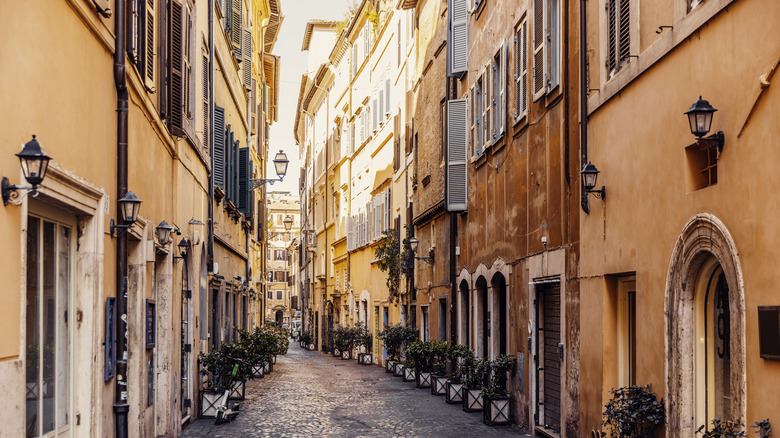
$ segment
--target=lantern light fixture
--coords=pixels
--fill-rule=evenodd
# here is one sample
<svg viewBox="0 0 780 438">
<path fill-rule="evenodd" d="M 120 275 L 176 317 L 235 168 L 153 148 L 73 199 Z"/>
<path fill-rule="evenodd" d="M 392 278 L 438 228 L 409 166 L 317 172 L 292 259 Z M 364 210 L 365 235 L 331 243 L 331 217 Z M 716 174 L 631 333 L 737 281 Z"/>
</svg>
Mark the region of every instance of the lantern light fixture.
<svg viewBox="0 0 780 438">
<path fill-rule="evenodd" d="M 114 219 L 110 219 L 110 233 L 112 238 L 119 237 L 128 231 L 137 220 L 142 201 L 132 191 L 128 191 L 118 202 L 122 220 L 121 224 L 114 223 Z"/>
<path fill-rule="evenodd" d="M 598 174 L 601 172 L 589 161 L 583 168 L 581 172 L 582 178 L 583 176 L 584 187 L 587 193 L 593 194 L 596 197 L 600 199 L 605 199 L 605 188 L 603 185 L 600 190 L 595 190 Z"/>
<path fill-rule="evenodd" d="M 278 179 L 273 178 L 267 179 L 251 179 L 249 185 L 249 191 L 254 190 L 268 183 L 272 185 L 275 182 L 281 182 L 286 174 L 289 163 L 289 160 L 283 150 L 279 150 L 272 161 L 273 161 L 274 166 Z"/>
<path fill-rule="evenodd" d="M 283 222 L 285 229 L 285 230 L 290 231 L 292 228 L 294 221 L 293 217 L 291 215 L 287 215 L 284 220 Z"/>
<path fill-rule="evenodd" d="M 431 247 L 428 251 L 428 257 L 421 257 L 415 256 L 417 250 L 419 245 L 419 240 L 415 237 L 411 237 L 409 240 L 409 246 L 411 250 L 412 255 L 416 260 L 420 260 L 432 265 L 435 263 L 435 248 Z"/>
<path fill-rule="evenodd" d="M 167 223 L 168 222 L 164 220 L 155 228 L 159 246 L 165 246 L 172 241 L 172 234 L 174 231 L 177 235 L 181 235 L 181 231 L 177 228 L 175 228 Z"/>
<path fill-rule="evenodd" d="M 697 142 L 711 148 L 717 149 L 718 157 L 724 146 L 724 133 L 720 131 L 708 137 L 705 137 L 710 131 L 714 113 L 719 110 L 712 107 L 708 101 L 699 97 L 684 114 L 688 116 L 689 127 L 692 134 L 697 138 Z"/>
<path fill-rule="evenodd" d="M 175 259 L 185 259 L 188 253 L 191 246 L 189 240 L 183 237 L 177 246 L 180 255 L 181 256 L 177 257 L 174 256 Z"/>
<path fill-rule="evenodd" d="M 35 135 L 33 135 L 32 140 L 23 145 L 22 150 L 15 155 L 19 158 L 24 177 L 27 182 L 31 186 L 25 186 L 11 185 L 7 177 L 2 177 L 2 194 L 3 204 L 6 205 L 10 202 L 18 206 L 24 197 L 29 193 L 33 198 L 38 195 L 39 186 L 43 181 L 46 175 L 50 158 L 43 150 Z M 20 191 L 26 192 L 22 195 Z"/>
</svg>

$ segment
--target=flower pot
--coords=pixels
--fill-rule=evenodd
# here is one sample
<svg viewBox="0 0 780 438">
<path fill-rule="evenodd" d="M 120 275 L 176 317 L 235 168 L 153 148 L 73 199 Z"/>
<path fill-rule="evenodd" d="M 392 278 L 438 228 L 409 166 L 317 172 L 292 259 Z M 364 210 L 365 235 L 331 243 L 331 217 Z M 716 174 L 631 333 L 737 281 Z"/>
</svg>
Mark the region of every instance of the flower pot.
<svg viewBox="0 0 780 438">
<path fill-rule="evenodd" d="M 467 412 L 481 412 L 483 409 L 483 402 L 481 394 L 482 389 L 472 389 L 464 388 L 463 393 L 463 410 Z"/>
<path fill-rule="evenodd" d="M 508 397 L 493 397 L 483 396 L 483 404 L 484 408 L 483 413 L 483 422 L 488 425 L 492 426 L 501 425 L 506 425 L 511 424 L 511 399 Z"/>
<path fill-rule="evenodd" d="M 200 406 L 201 410 L 200 417 L 215 418 L 217 413 L 218 407 L 225 405 L 224 395 L 225 395 L 224 391 L 204 390 L 200 392 L 201 401 Z"/>
<path fill-rule="evenodd" d="M 449 378 L 445 376 L 433 376 L 431 383 L 431 395 L 442 396 L 446 395 L 447 390 L 446 385 L 449 380 Z"/>
<path fill-rule="evenodd" d="M 333 356 L 336 357 L 340 357 L 341 355 L 341 350 L 334 348 L 332 351 Z"/>
<path fill-rule="evenodd" d="M 456 383 L 449 381 L 446 384 L 446 394 L 445 401 L 450 404 L 463 403 L 463 395 L 464 383 Z"/>
<path fill-rule="evenodd" d="M 395 366 L 397 362 L 393 360 L 387 360 L 385 363 L 385 369 L 387 373 L 393 373 L 394 371 Z"/>
<path fill-rule="evenodd" d="M 351 350 L 343 350 L 341 353 L 341 359 L 344 360 L 350 360 L 352 357 Z"/>
<path fill-rule="evenodd" d="M 397 377 L 403 377 L 404 373 L 404 365 L 396 362 L 394 368 L 393 374 Z"/>
<path fill-rule="evenodd" d="M 308 344 L 308 350 L 313 351 L 314 351 L 316 347 L 315 344 Z"/>
<path fill-rule="evenodd" d="M 245 393 L 246 387 L 245 380 L 240 380 L 242 381 L 232 382 L 231 388 L 228 399 L 231 400 L 245 400 Z"/>
<path fill-rule="evenodd" d="M 264 378 L 264 366 L 262 365 L 253 365 L 252 367 L 253 377 L 258 378 Z"/>
<path fill-rule="evenodd" d="M 412 369 L 404 367 L 403 374 L 403 379 L 401 379 L 405 382 L 415 382 L 416 380 L 416 372 Z"/>
<path fill-rule="evenodd" d="M 370 353 L 359 353 L 358 356 L 358 363 L 362 365 L 372 365 L 373 361 L 372 362 L 372 357 Z M 389 369 L 391 370 L 386 372 L 392 372 L 392 368 Z"/>
<path fill-rule="evenodd" d="M 416 372 L 416 384 L 417 388 L 421 388 L 422 389 L 431 387 L 432 377 L 432 373 L 428 372 Z"/>
</svg>

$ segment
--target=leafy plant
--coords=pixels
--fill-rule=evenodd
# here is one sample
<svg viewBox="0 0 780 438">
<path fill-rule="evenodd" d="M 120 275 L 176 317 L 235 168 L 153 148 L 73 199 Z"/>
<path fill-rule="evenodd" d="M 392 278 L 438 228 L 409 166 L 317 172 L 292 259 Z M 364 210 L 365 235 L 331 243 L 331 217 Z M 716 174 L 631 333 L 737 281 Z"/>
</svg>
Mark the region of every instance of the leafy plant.
<svg viewBox="0 0 780 438">
<path fill-rule="evenodd" d="M 359 325 L 354 328 L 355 332 L 355 348 L 365 347 L 365 352 L 369 354 L 372 353 L 373 339 L 371 334 L 364 323 L 360 323 Z"/>
<path fill-rule="evenodd" d="M 761 421 L 757 421 L 749 427 L 758 429 L 756 431 L 760 438 L 767 438 L 771 436 L 771 424 L 768 418 Z"/>
<path fill-rule="evenodd" d="M 448 359 L 454 364 L 454 371 L 450 378 L 453 383 L 463 383 L 464 378 L 462 364 L 464 360 L 471 358 L 473 359 L 474 355 L 472 351 L 467 347 L 459 344 L 450 346 L 447 352 Z"/>
<path fill-rule="evenodd" d="M 379 339 L 383 342 L 385 348 L 387 349 L 389 358 L 398 361 L 401 359 L 401 354 L 404 346 L 411 343 L 418 338 L 418 330 L 413 327 L 408 327 L 400 324 L 394 325 L 386 324 L 384 330 L 378 334 Z"/>
<path fill-rule="evenodd" d="M 747 437 L 748 435 L 744 425 L 738 420 L 734 421 L 730 420 L 722 420 L 716 417 L 711 423 L 710 429 L 706 431 L 706 425 L 703 425 L 698 428 L 696 434 L 702 434 L 702 438 L 728 438 Z M 771 436 L 771 425 L 768 418 L 764 420 L 756 422 L 749 427 L 757 429 L 755 432 L 761 438 L 766 438 Z"/>
<path fill-rule="evenodd" d="M 399 299 L 399 291 L 401 268 L 401 258 L 398 233 L 395 229 L 388 229 L 383 232 L 383 238 L 375 249 L 375 257 L 378 259 L 377 264 L 380 270 L 387 273 L 386 283 L 389 293 L 389 299 L 391 303 L 397 303 Z"/>
<path fill-rule="evenodd" d="M 508 373 L 512 371 L 515 365 L 515 360 L 514 356 L 506 355 L 499 355 L 492 361 L 488 361 L 489 371 L 487 378 L 487 383 L 483 389 L 483 394 L 489 397 L 506 397 L 508 393 L 507 388 Z"/>
<path fill-rule="evenodd" d="M 489 359 L 478 359 L 471 356 L 463 359 L 460 366 L 460 372 L 464 383 L 468 389 L 482 389 L 485 385 L 487 381 L 490 369 Z"/>
<path fill-rule="evenodd" d="M 629 386 L 611 390 L 612 399 L 606 403 L 603 415 L 602 425 L 610 430 L 610 435 L 603 431 L 600 436 L 621 437 L 651 438 L 655 436 L 655 431 L 664 421 L 664 410 L 663 401 L 656 401 L 656 395 L 650 391 L 650 384 L 646 386 Z"/>
<path fill-rule="evenodd" d="M 448 356 L 449 347 L 447 341 L 430 341 L 430 348 L 429 348 L 431 359 L 431 367 L 433 375 L 441 376 L 445 375 L 446 363 Z"/>
</svg>

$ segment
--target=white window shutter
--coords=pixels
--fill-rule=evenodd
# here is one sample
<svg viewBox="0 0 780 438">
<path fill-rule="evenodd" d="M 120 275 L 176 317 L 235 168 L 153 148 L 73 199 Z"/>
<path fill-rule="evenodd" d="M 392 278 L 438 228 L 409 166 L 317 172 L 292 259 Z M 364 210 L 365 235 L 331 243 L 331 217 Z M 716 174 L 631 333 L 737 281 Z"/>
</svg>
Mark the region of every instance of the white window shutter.
<svg viewBox="0 0 780 438">
<path fill-rule="evenodd" d="M 538 100 L 546 92 L 546 77 L 547 73 L 546 56 L 545 52 L 547 44 L 546 13 L 546 4 L 547 0 L 533 0 L 533 16 L 534 20 L 533 37 L 533 56 L 534 60 L 533 81 L 533 97 L 534 101 Z"/>
<path fill-rule="evenodd" d="M 559 0 L 550 0 L 549 4 L 550 8 L 549 12 L 549 25 L 550 25 L 548 42 L 549 46 L 549 70 L 548 74 L 549 78 L 547 86 L 549 91 L 560 84 L 560 56 L 561 52 L 560 21 L 560 9 Z"/>
<path fill-rule="evenodd" d="M 246 89 L 251 89 L 252 73 L 252 38 L 251 31 L 243 28 L 243 35 L 242 56 L 243 60 L 241 69 L 243 74 L 243 84 Z"/>
<path fill-rule="evenodd" d="M 346 218 L 347 244 L 347 250 L 350 251 L 353 249 L 352 246 L 353 242 L 352 241 L 352 222 L 351 217 L 347 216 Z"/>
<path fill-rule="evenodd" d="M 390 228 L 390 213 L 391 207 L 390 192 L 389 188 L 385 190 L 384 198 L 385 204 L 383 208 L 384 214 L 384 219 L 383 230 L 386 230 Z"/>
<path fill-rule="evenodd" d="M 527 115 L 528 104 L 527 61 L 528 56 L 527 47 L 528 23 L 526 19 L 520 26 L 515 36 L 515 95 L 516 99 L 515 104 L 515 118 L 518 119 Z"/>
<path fill-rule="evenodd" d="M 386 104 L 385 113 L 388 114 L 391 112 L 391 83 L 390 79 L 385 79 L 385 100 Z"/>
<path fill-rule="evenodd" d="M 476 139 L 476 115 L 474 109 L 474 102 L 476 102 L 475 95 L 475 87 L 472 85 L 469 92 L 469 102 L 471 103 L 469 106 L 470 130 L 469 141 L 469 154 L 474 155 L 475 151 Z"/>
<path fill-rule="evenodd" d="M 468 69 L 468 0 L 449 0 L 448 8 L 450 16 L 448 54 L 449 52 L 448 73 L 451 75 L 466 72 Z"/>
<path fill-rule="evenodd" d="M 489 62 L 483 71 L 483 118 L 482 122 L 483 142 L 480 154 L 481 156 L 483 148 L 487 148 L 491 144 L 492 138 L 492 125 L 490 117 L 490 110 L 492 102 L 492 86 L 490 78 L 491 78 L 491 65 Z"/>
<path fill-rule="evenodd" d="M 467 129 L 467 115 L 468 99 L 458 99 L 447 101 L 447 175 L 446 194 L 448 211 L 467 211 Z"/>
<path fill-rule="evenodd" d="M 378 128 L 378 118 L 379 112 L 377 106 L 377 101 L 376 90 L 372 99 L 371 112 L 373 116 L 372 119 L 372 131 L 376 131 Z"/>
</svg>

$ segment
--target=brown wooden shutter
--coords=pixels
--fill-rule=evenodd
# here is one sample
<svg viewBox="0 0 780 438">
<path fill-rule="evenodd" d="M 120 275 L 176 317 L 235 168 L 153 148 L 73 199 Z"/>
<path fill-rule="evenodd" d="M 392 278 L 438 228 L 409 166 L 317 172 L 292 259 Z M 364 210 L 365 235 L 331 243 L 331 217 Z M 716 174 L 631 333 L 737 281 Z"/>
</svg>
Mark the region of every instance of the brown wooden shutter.
<svg viewBox="0 0 780 438">
<path fill-rule="evenodd" d="M 143 73 L 145 85 L 148 89 L 154 89 L 155 84 L 154 77 L 155 34 L 155 9 L 154 0 L 148 0 L 146 4 L 145 19 L 145 35 L 144 60 Z"/>
<path fill-rule="evenodd" d="M 607 4 L 608 26 L 607 32 L 608 44 L 607 57 L 606 61 L 607 79 L 611 76 L 617 65 L 616 46 L 616 0 L 608 0 Z"/>
<path fill-rule="evenodd" d="M 193 100 L 192 85 L 193 81 L 192 74 L 192 61 L 193 11 L 191 3 L 187 2 L 183 8 L 184 14 L 182 26 L 183 26 L 182 57 L 182 90 L 183 112 L 188 122 L 188 127 L 193 117 Z"/>
<path fill-rule="evenodd" d="M 180 137 L 184 136 L 183 127 L 183 120 L 184 108 L 183 95 L 184 91 L 183 74 L 183 9 L 180 0 L 171 0 L 169 14 L 169 77 L 168 81 L 169 85 L 168 91 L 169 111 L 168 123 L 171 134 Z"/>
<path fill-rule="evenodd" d="M 242 40 L 243 18 L 242 16 L 243 12 L 243 2 L 239 0 L 233 0 L 231 4 L 231 18 L 230 22 L 231 26 L 230 31 L 231 40 L 234 50 L 234 54 L 238 57 L 242 57 L 241 46 Z"/>
<path fill-rule="evenodd" d="M 203 120 L 203 147 L 209 147 L 209 58 L 205 55 L 202 60 L 202 67 L 203 71 L 202 78 L 202 106 L 203 114 L 202 112 Z"/>
</svg>

